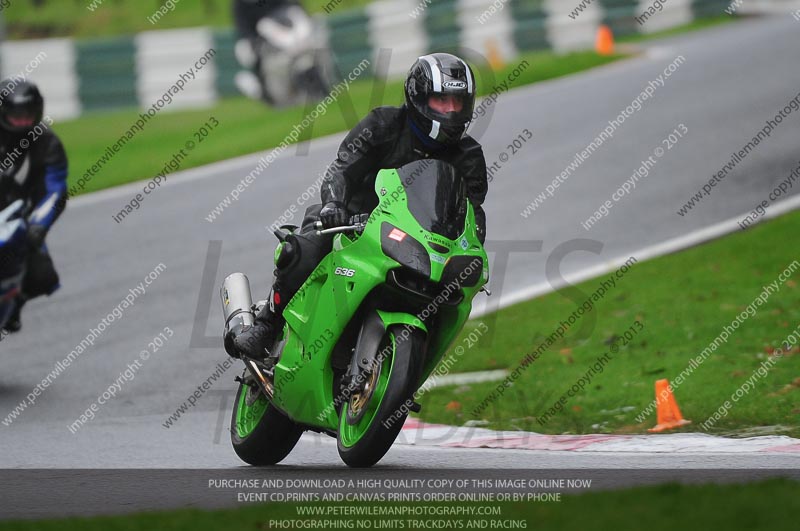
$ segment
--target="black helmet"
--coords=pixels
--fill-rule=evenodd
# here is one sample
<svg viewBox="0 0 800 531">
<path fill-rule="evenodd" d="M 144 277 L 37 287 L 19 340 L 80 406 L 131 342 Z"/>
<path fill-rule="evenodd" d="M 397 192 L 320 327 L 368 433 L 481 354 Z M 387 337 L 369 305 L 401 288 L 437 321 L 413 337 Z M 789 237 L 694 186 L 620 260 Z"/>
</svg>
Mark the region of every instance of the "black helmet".
<svg viewBox="0 0 800 531">
<path fill-rule="evenodd" d="M 418 58 L 410 69 L 404 88 L 406 105 L 409 110 L 412 125 L 416 127 L 418 135 L 424 135 L 441 144 L 455 144 L 464 136 L 472 118 L 475 99 L 475 78 L 470 68 L 464 60 L 447 53 L 433 53 Z M 454 96 L 461 104 L 459 109 L 444 113 L 431 108 L 430 102 L 433 95 L 446 96 Z"/>
<path fill-rule="evenodd" d="M 14 134 L 25 134 L 41 121 L 43 116 L 43 98 L 36 85 L 26 81 L 19 81 L 12 79 L 6 79 L 0 85 L 0 128 Z"/>
</svg>

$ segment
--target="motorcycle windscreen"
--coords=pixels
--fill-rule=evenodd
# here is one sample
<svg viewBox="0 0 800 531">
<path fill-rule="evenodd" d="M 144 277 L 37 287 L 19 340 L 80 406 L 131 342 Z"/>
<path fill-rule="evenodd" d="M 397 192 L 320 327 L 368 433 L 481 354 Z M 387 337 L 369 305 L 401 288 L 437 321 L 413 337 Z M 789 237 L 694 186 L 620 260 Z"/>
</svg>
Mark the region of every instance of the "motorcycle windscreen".
<svg viewBox="0 0 800 531">
<path fill-rule="evenodd" d="M 467 201 L 465 185 L 453 166 L 446 162 L 434 159 L 427 159 L 410 163 L 398 169 L 397 172 L 405 189 L 408 209 L 417 221 L 424 229 L 453 240 L 460 236 L 464 229 L 467 210 Z"/>
</svg>

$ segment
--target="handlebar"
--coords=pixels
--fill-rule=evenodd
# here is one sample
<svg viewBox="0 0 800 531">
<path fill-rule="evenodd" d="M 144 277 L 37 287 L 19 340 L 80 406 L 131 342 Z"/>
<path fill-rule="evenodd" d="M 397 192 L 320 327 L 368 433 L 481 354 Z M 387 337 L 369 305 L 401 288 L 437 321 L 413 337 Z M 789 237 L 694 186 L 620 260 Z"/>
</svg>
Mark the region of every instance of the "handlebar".
<svg viewBox="0 0 800 531">
<path fill-rule="evenodd" d="M 356 232 L 362 232 L 364 229 L 369 218 L 369 214 L 356 214 L 349 219 L 349 224 L 341 226 L 324 229 L 321 221 L 315 222 L 314 226 L 316 235 L 321 235 L 332 234 L 355 231 Z"/>
</svg>

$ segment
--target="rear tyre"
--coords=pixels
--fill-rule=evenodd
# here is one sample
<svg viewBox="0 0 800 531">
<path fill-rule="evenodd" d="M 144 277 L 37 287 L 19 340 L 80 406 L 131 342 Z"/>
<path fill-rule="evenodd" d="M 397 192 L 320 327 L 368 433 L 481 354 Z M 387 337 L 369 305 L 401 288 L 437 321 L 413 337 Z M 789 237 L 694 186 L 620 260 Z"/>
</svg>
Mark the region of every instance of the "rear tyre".
<svg viewBox="0 0 800 531">
<path fill-rule="evenodd" d="M 244 384 L 240 384 L 234 406 L 231 423 L 231 441 L 236 454 L 246 463 L 256 466 L 265 466 L 277 464 L 285 458 L 296 445 L 303 431 L 302 427 L 293 422 L 270 403 L 260 390 Z"/>
<path fill-rule="evenodd" d="M 395 325 L 388 328 L 379 346 L 376 365 L 367 375 L 367 382 L 364 390 L 350 397 L 341 409 L 337 441 L 338 452 L 342 460 L 350 467 L 370 467 L 379 461 L 392 446 L 407 417 L 408 409 L 401 406 L 411 397 L 416 383 L 416 360 L 423 358 L 424 337 L 421 331 Z M 387 353 L 380 361 L 382 351 Z"/>
</svg>

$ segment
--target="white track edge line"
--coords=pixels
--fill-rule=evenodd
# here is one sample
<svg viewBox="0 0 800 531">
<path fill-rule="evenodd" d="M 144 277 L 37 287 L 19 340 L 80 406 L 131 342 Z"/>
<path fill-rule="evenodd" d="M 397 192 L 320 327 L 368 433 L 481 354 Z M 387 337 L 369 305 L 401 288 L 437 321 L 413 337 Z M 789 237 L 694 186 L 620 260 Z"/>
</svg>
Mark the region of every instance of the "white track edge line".
<svg viewBox="0 0 800 531">
<path fill-rule="evenodd" d="M 502 297 L 499 304 L 490 310 L 496 311 L 520 302 L 532 299 L 568 286 L 582 282 L 615 271 L 633 256 L 640 262 L 676 252 L 741 230 L 738 223 L 742 215 L 740 215 L 695 231 L 652 245 L 633 251 L 629 254 L 611 259 L 603 263 L 585 268 L 567 275 L 555 282 L 542 282 L 510 293 Z M 746 231 L 763 222 L 800 208 L 800 194 L 767 207 L 765 215 L 750 226 Z M 488 302 L 484 307 L 474 309 L 469 318 L 479 318 L 490 312 L 486 309 Z"/>
</svg>

